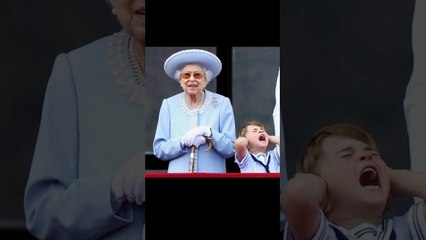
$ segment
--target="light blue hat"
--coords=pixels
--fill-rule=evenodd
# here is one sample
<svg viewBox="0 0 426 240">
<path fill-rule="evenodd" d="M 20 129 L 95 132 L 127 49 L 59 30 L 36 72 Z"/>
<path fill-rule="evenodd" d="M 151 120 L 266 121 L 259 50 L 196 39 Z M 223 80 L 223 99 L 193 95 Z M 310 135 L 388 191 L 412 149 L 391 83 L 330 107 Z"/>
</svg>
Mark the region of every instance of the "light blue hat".
<svg viewBox="0 0 426 240">
<path fill-rule="evenodd" d="M 216 77 L 220 73 L 222 68 L 222 64 L 219 58 L 214 54 L 208 51 L 200 49 L 188 49 L 177 52 L 173 54 L 165 61 L 164 65 L 164 69 L 166 73 L 170 78 L 175 79 L 175 75 L 176 71 L 181 69 L 185 66 L 191 64 L 200 65 L 204 67 L 212 73 L 212 79 Z"/>
</svg>

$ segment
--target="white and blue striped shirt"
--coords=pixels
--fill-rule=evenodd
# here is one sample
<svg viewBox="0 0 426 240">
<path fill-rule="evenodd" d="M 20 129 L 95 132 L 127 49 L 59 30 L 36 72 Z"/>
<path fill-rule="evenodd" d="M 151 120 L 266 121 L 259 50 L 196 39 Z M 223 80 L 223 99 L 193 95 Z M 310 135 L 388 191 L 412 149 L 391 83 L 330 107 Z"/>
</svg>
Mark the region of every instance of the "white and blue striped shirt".
<svg viewBox="0 0 426 240">
<path fill-rule="evenodd" d="M 343 228 L 332 223 L 327 220 L 323 213 L 321 213 L 320 225 L 313 239 L 314 240 L 345 240 L 360 239 L 367 240 L 371 239 L 384 240 L 415 240 L 426 240 L 426 222 L 423 208 L 424 204 L 423 202 L 419 202 L 410 207 L 410 209 L 403 215 L 390 218 L 385 218 L 380 226 L 376 226 L 368 223 L 363 223 L 350 230 Z M 294 238 L 288 227 L 287 222 L 285 225 L 283 240 L 293 240 Z"/>
</svg>

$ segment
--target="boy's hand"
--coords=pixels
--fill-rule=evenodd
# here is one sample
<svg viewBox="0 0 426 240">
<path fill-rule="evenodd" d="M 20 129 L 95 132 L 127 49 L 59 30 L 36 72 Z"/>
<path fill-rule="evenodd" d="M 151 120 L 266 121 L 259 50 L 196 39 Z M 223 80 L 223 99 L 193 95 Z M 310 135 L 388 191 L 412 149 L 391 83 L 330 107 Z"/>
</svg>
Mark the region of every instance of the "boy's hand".
<svg viewBox="0 0 426 240">
<path fill-rule="evenodd" d="M 279 136 L 267 135 L 267 136 L 269 140 L 269 144 L 274 144 L 279 145 L 280 143 L 280 138 Z"/>
<path fill-rule="evenodd" d="M 306 190 L 305 195 L 309 195 L 308 198 L 315 200 L 318 204 L 318 205 L 324 212 L 329 209 L 328 208 L 328 203 L 327 188 L 326 183 L 322 177 L 313 174 L 307 173 L 299 173 L 295 174 L 294 179 L 298 181 L 301 187 L 305 188 L 306 186 Z"/>
<path fill-rule="evenodd" d="M 235 141 L 234 145 L 235 151 L 237 155 L 237 160 L 240 161 L 244 158 L 245 155 L 248 150 L 248 139 L 244 137 L 238 137 Z"/>
<path fill-rule="evenodd" d="M 326 182 L 322 178 L 314 174 L 302 173 L 298 173 L 285 184 L 283 186 L 283 190 L 281 193 L 281 205 L 286 215 L 289 227 L 296 239 L 312 239 L 320 223 L 321 215 L 321 210 L 325 213 L 328 211 L 329 207 Z"/>
<path fill-rule="evenodd" d="M 405 196 L 418 197 L 426 201 L 426 188 L 423 186 L 426 181 L 426 172 L 420 171 L 411 170 L 403 169 L 393 169 L 389 167 L 382 161 L 380 168 L 385 169 L 385 174 L 389 177 L 390 185 L 390 193 L 389 199 L 391 200 L 398 196 Z"/>
<path fill-rule="evenodd" d="M 248 147 L 248 139 L 245 137 L 238 137 L 235 142 L 235 144 L 238 144 L 242 146 Z"/>
</svg>

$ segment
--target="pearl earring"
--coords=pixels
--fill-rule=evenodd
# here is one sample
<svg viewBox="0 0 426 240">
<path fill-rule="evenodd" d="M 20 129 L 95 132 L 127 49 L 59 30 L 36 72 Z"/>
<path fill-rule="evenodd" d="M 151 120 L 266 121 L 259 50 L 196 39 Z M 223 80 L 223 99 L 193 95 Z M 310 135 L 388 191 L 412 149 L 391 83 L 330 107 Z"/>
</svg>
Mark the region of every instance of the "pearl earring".
<svg viewBox="0 0 426 240">
<path fill-rule="evenodd" d="M 112 10 L 112 14 L 115 15 L 116 15 L 116 9 L 114 7 Z"/>
</svg>

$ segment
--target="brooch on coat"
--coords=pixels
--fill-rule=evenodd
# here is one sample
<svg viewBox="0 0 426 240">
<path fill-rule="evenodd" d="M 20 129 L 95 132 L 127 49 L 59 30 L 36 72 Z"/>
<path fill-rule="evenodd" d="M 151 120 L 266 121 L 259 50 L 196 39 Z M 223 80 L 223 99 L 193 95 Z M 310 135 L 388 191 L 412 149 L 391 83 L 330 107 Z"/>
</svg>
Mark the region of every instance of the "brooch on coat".
<svg viewBox="0 0 426 240">
<path fill-rule="evenodd" d="M 213 108 L 217 109 L 219 106 L 219 104 L 216 97 L 214 97 L 212 101 Z"/>
</svg>

